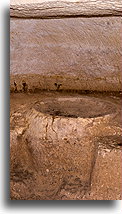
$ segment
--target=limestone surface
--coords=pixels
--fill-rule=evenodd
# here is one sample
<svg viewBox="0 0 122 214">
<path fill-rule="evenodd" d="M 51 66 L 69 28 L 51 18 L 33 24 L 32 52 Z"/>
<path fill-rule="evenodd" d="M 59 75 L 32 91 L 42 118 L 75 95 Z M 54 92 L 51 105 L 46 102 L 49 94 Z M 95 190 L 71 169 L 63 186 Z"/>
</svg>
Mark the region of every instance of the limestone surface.
<svg viewBox="0 0 122 214">
<path fill-rule="evenodd" d="M 122 91 L 122 44 L 121 40 L 122 28 L 122 17 L 93 17 L 91 18 L 81 17 L 79 18 L 51 19 L 37 19 L 11 18 L 10 23 L 10 51 L 11 55 L 10 70 L 10 87 L 11 91 L 35 91 L 36 89 L 47 90 L 77 90 L 112 91 Z"/>
<path fill-rule="evenodd" d="M 121 113 L 120 97 L 118 96 L 89 95 L 67 94 L 52 92 L 54 93 L 24 94 L 11 94 L 11 106 L 10 129 L 11 163 L 11 178 L 10 182 L 11 192 L 11 199 L 32 200 L 116 200 L 121 199 L 122 172 L 121 167 L 121 156 L 122 130 L 120 117 Z"/>
</svg>

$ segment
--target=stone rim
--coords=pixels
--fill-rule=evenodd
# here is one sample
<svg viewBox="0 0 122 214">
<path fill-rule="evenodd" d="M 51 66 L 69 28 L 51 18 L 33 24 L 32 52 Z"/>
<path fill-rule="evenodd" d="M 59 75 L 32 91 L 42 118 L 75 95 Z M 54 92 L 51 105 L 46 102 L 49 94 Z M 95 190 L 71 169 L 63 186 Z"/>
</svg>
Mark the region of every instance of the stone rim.
<svg viewBox="0 0 122 214">
<path fill-rule="evenodd" d="M 44 114 L 49 115 L 53 117 L 70 118 L 93 118 L 102 117 L 106 115 L 110 115 L 114 113 L 116 113 L 116 106 L 113 105 L 113 103 L 103 100 L 99 98 L 83 96 L 84 97 L 78 98 L 72 98 L 68 97 L 62 98 L 51 98 L 42 102 L 39 101 L 34 104 L 33 107 L 36 111 Z M 97 106 L 97 108 L 94 107 Z"/>
</svg>

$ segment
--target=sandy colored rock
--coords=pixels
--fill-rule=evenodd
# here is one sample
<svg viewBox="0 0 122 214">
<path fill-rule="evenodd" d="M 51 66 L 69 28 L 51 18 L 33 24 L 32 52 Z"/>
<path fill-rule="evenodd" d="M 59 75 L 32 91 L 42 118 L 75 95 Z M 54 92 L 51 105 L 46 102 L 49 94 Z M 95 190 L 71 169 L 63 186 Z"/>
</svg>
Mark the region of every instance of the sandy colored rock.
<svg viewBox="0 0 122 214">
<path fill-rule="evenodd" d="M 91 190 L 90 194 L 85 196 L 84 199 L 87 200 L 91 199 L 92 197 L 92 200 L 114 200 L 121 200 L 122 198 L 122 174 L 122 152 L 119 148 L 117 149 L 116 150 L 116 146 L 112 148 L 104 147 L 105 148 L 99 150 L 97 158 L 94 169 L 93 176 L 91 183 Z M 119 141 L 117 139 L 117 142 L 122 141 L 122 137 Z"/>
<path fill-rule="evenodd" d="M 122 65 L 122 49 L 121 36 L 122 22 L 121 17 L 104 17 L 100 18 L 90 18 L 50 19 L 19 19 L 11 18 L 10 29 L 10 42 L 11 46 L 10 51 L 10 73 L 11 71 L 10 81 L 11 91 L 26 91 L 30 90 L 33 91 L 37 89 L 46 90 L 86 90 L 109 91 L 121 91 L 122 81 L 121 69 Z"/>
<path fill-rule="evenodd" d="M 11 0 L 10 9 L 10 15 L 14 17 L 21 17 L 32 18 L 30 17 L 37 18 L 52 18 L 57 17 L 57 18 L 61 17 L 74 16 L 93 16 L 118 15 L 122 15 L 122 6 L 120 0 L 94 0 L 96 1 L 90 0 L 59 0 L 61 1 L 53 0 Z"/>
<path fill-rule="evenodd" d="M 120 157 L 121 140 L 120 125 L 117 115 L 120 115 L 119 100 L 115 98 L 105 98 L 80 95 L 67 95 L 55 93 L 31 94 L 33 95 L 15 94 L 11 95 L 14 99 L 11 100 L 11 143 L 11 199 L 38 200 L 84 200 L 88 198 L 88 200 L 105 198 L 107 200 L 112 199 L 120 199 L 121 186 Z M 106 152 L 103 156 L 105 150 L 109 147 L 112 149 L 111 153 Z M 104 126 L 106 130 L 105 132 L 100 131 L 95 132 L 96 128 L 102 131 Z M 109 188 L 112 192 L 111 198 L 108 190 Z M 119 162 L 119 168 L 114 167 Z M 113 131 L 113 127 L 116 132 L 116 137 Z M 117 178 L 113 178 L 117 172 Z M 113 167 L 108 168 L 111 163 Z M 102 189 L 102 184 L 104 184 L 104 188 Z M 84 113 L 86 109 L 87 114 Z M 85 106 L 82 105 L 83 101 Z"/>
</svg>

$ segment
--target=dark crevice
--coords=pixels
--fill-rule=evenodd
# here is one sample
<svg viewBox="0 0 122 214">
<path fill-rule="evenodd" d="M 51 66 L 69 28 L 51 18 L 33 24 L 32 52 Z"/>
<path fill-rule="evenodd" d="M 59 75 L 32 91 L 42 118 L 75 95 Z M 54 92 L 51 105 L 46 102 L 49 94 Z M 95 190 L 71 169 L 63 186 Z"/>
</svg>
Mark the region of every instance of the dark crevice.
<svg viewBox="0 0 122 214">
<path fill-rule="evenodd" d="M 63 84 L 54 83 L 54 84 L 56 87 L 56 91 L 57 91 L 61 88 L 59 87 Z"/>
<path fill-rule="evenodd" d="M 24 19 L 58 19 L 73 18 L 92 18 L 107 17 L 122 17 L 122 15 L 118 14 L 100 14 L 96 15 L 60 15 L 46 16 L 40 17 L 42 16 L 38 17 L 30 16 L 26 17 L 10 15 L 11 18 Z"/>
<path fill-rule="evenodd" d="M 15 81 L 14 82 L 14 92 L 17 92 L 17 85 Z"/>
<path fill-rule="evenodd" d="M 27 92 L 28 88 L 28 86 L 26 82 L 24 82 L 22 83 L 23 87 L 23 92 Z"/>
<path fill-rule="evenodd" d="M 87 94 L 85 95 L 92 94 L 96 94 L 101 95 L 99 94 L 105 95 L 120 96 L 118 97 L 122 96 L 122 91 L 103 91 L 89 90 L 85 90 L 69 89 L 62 89 L 58 90 L 44 89 L 35 88 L 33 89 L 28 89 L 27 91 L 30 93 L 36 93 L 34 94 L 44 92 L 48 92 L 52 93 L 53 92 L 57 92 L 59 91 L 61 93 L 68 93 L 66 92 L 71 93 L 77 93 L 83 95 Z M 21 90 L 16 90 L 20 93 L 23 91 Z M 13 90 L 10 90 L 11 93 L 13 93 Z"/>
</svg>

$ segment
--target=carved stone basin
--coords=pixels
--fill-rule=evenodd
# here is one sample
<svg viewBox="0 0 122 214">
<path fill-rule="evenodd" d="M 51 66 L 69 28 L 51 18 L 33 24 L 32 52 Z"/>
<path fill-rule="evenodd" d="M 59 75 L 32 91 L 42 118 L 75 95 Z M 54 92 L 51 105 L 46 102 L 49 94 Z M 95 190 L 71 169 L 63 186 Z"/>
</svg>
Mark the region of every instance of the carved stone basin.
<svg viewBox="0 0 122 214">
<path fill-rule="evenodd" d="M 122 88 L 122 45 L 121 41 L 122 17 L 122 3 L 118 0 L 94 0 L 89 1 L 79 0 L 11 0 L 10 9 L 10 52 L 11 57 L 10 70 L 11 111 L 10 116 L 10 179 L 11 199 L 30 200 L 121 200 L 122 174 L 121 155 L 122 137 L 121 104 L 120 99 Z"/>
<path fill-rule="evenodd" d="M 116 113 L 116 107 L 113 103 L 93 97 L 82 96 L 78 98 L 73 97 L 53 98 L 47 99 L 43 101 L 39 101 L 34 104 L 31 108 L 27 115 L 27 119 L 29 122 L 29 129 L 28 127 L 29 136 L 33 134 L 36 138 L 40 139 L 53 140 L 61 140 L 68 139 L 75 141 L 75 145 L 77 140 L 82 142 L 83 137 L 87 138 L 92 136 L 93 129 L 97 127 L 97 131 L 94 135 L 98 136 L 101 134 L 101 130 L 102 126 L 108 124 L 108 122 Z M 90 126 L 92 126 L 92 131 L 90 130 Z"/>
<path fill-rule="evenodd" d="M 82 98 L 68 98 L 70 97 L 54 99 L 43 102 L 38 102 L 34 105 L 34 109 L 39 112 L 40 112 L 54 116 L 60 116 L 64 117 L 79 118 L 77 117 L 84 118 L 94 118 L 103 116 L 108 114 L 115 113 L 116 109 L 114 105 L 109 102 L 106 101 L 106 102 L 96 98 L 91 98 L 87 96 L 83 96 Z M 96 105 L 96 109 L 95 107 Z"/>
<path fill-rule="evenodd" d="M 117 118 L 120 118 L 120 112 L 117 104 L 109 100 L 82 95 L 71 95 L 52 94 L 43 95 L 15 95 L 17 96 L 21 96 L 16 99 L 16 110 L 14 110 L 11 116 L 11 189 L 11 197 L 18 199 L 35 199 L 39 200 L 70 199 L 82 199 L 86 193 L 90 191 L 94 168 L 99 148 L 99 144 L 107 148 L 107 145 L 118 144 L 118 148 L 121 138 L 121 129 Z M 22 96 L 25 96 L 22 101 Z"/>
</svg>

